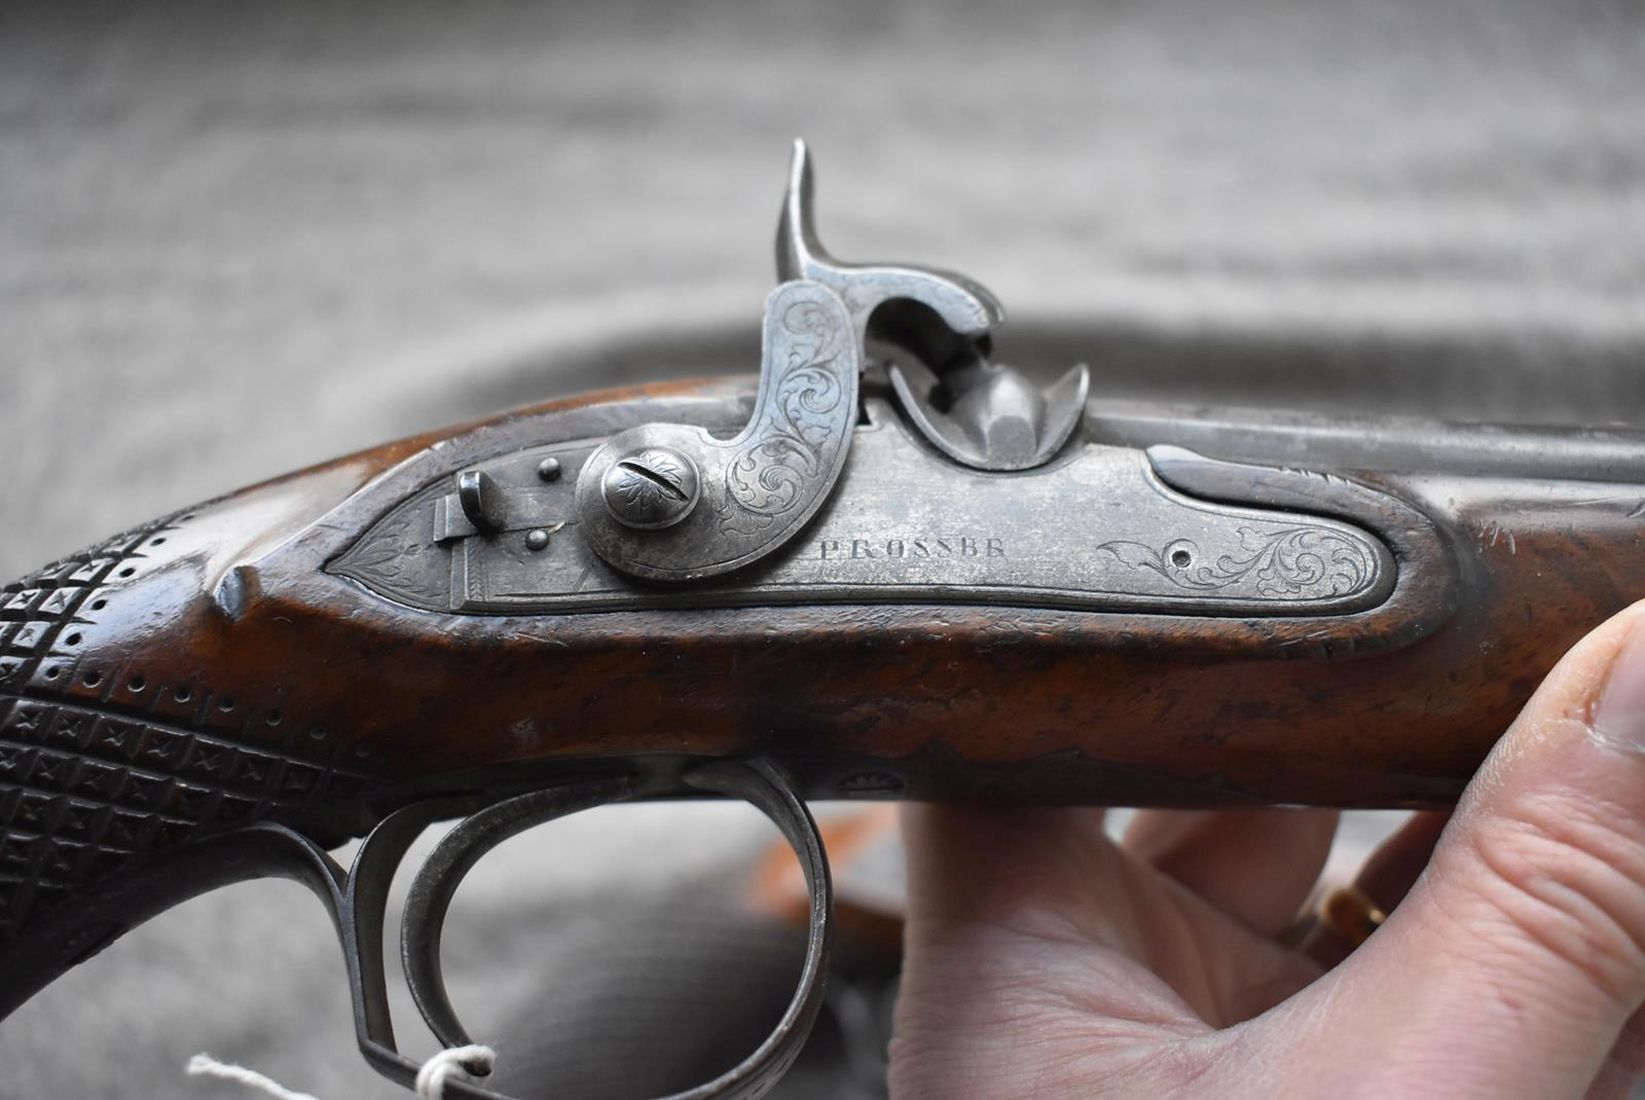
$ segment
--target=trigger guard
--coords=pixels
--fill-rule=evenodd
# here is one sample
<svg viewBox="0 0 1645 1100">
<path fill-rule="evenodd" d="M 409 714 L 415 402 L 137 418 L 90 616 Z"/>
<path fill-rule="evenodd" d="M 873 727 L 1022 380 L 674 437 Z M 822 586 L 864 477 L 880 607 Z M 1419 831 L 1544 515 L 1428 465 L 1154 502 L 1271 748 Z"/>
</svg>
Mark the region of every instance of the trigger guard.
<svg viewBox="0 0 1645 1100">
<path fill-rule="evenodd" d="M 793 996 L 775 1028 L 753 1053 L 717 1079 L 666 1100 L 757 1100 L 785 1074 L 805 1044 L 821 1006 L 833 935 L 833 898 L 831 877 L 820 833 L 807 807 L 776 767 L 764 760 L 747 762 L 724 761 L 703 765 L 684 776 L 689 787 L 743 799 L 762 811 L 783 833 L 799 860 L 807 884 L 809 899 L 807 943 L 802 971 Z"/>
<path fill-rule="evenodd" d="M 438 844 L 416 873 L 403 910 L 401 946 L 402 966 L 413 999 L 426 1024 L 445 1048 L 472 1044 L 449 999 L 440 959 L 443 925 L 451 901 L 464 877 L 481 858 L 502 842 L 534 826 L 596 806 L 631 797 L 627 783 L 619 780 L 541 790 L 503 800 L 461 821 Z"/>
<path fill-rule="evenodd" d="M 443 925 L 452 899 L 468 871 L 493 848 L 524 830 L 593 806 L 638 799 L 663 798 L 708 792 L 742 799 L 762 811 L 783 834 L 798 856 L 808 887 L 810 910 L 805 957 L 798 983 L 784 1014 L 764 1041 L 740 1063 L 714 1080 L 662 1100 L 753 1100 L 764 1095 L 789 1068 L 806 1041 L 819 1010 L 832 942 L 832 886 L 821 837 L 809 811 L 777 769 L 765 762 L 717 761 L 688 770 L 677 782 L 636 787 L 626 779 L 608 779 L 532 792 L 499 801 L 467 817 L 440 841 L 415 876 L 403 911 L 401 961 L 414 1002 L 429 1028 L 447 1048 L 471 1043 L 448 998 L 440 960 Z M 371 1061 L 382 1073 L 403 1083 L 407 1067 L 415 1073 L 415 1063 L 379 1048 Z M 471 1082 L 451 1081 L 445 1094 L 477 1100 L 508 1100 Z"/>
</svg>

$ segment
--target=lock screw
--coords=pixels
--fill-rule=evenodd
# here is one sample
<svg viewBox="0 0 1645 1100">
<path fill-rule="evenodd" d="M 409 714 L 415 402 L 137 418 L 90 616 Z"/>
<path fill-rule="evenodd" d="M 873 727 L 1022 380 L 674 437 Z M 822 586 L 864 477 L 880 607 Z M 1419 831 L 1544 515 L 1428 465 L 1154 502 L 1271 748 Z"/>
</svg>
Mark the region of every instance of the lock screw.
<svg viewBox="0 0 1645 1100">
<path fill-rule="evenodd" d="M 691 512 L 699 497 L 699 478 L 695 463 L 679 451 L 651 446 L 634 452 L 612 464 L 602 478 L 601 491 L 605 505 L 614 519 L 628 527 L 645 530 L 664 528 L 680 522 Z"/>
</svg>

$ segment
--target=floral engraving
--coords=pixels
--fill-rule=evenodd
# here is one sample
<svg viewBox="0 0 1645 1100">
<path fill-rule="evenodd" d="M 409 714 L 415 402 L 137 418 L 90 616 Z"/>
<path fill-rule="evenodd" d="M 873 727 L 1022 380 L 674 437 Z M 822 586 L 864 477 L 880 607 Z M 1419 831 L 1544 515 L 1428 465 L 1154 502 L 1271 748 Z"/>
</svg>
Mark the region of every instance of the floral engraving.
<svg viewBox="0 0 1645 1100">
<path fill-rule="evenodd" d="M 800 301 L 789 306 L 782 315 L 779 337 L 786 353 L 761 394 L 761 404 L 741 446 L 727 463 L 725 477 L 728 499 L 741 511 L 722 515 L 722 528 L 735 528 L 746 522 L 756 528 L 766 526 L 813 498 L 807 487 L 824 475 L 849 431 L 851 414 L 835 361 L 845 332 L 839 318 L 816 301 Z"/>
<path fill-rule="evenodd" d="M 1249 594 L 1274 600 L 1302 600 L 1349 596 L 1368 589 L 1376 580 L 1378 563 L 1372 547 L 1360 539 L 1333 528 L 1307 525 L 1262 532 L 1247 525 L 1238 528 L 1238 549 L 1219 554 L 1206 554 L 1193 540 L 1178 539 L 1158 549 L 1133 541 L 1112 541 L 1096 547 L 1099 554 L 1106 554 L 1132 569 L 1152 571 L 1183 590 L 1232 594 Z"/>
<path fill-rule="evenodd" d="M 412 510 L 403 509 L 371 529 L 344 560 L 354 571 L 388 581 L 398 580 L 403 577 L 407 569 L 415 565 L 415 559 L 429 547 L 429 541 L 420 521 L 422 517 Z"/>
<path fill-rule="evenodd" d="M 603 488 L 608 506 L 621 509 L 630 524 L 655 526 L 680 517 L 695 502 L 697 478 L 695 470 L 684 457 L 665 448 L 647 448 L 616 463 L 608 473 Z"/>
<path fill-rule="evenodd" d="M 450 597 L 450 556 L 432 540 L 434 493 L 426 492 L 402 504 L 366 531 L 360 539 L 327 567 L 330 573 L 348 577 L 378 592 L 420 606 L 439 606 Z"/>
</svg>

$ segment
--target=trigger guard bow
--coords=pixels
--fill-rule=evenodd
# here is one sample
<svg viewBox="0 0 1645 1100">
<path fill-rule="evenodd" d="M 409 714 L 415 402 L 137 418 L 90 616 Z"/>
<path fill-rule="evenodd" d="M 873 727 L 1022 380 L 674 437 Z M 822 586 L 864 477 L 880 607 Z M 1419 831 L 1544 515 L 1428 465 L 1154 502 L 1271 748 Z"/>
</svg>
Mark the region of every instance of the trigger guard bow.
<svg viewBox="0 0 1645 1100">
<path fill-rule="evenodd" d="M 386 817 L 365 839 L 348 871 L 314 842 L 285 826 L 258 824 L 214 839 L 215 846 L 236 850 L 262 868 L 307 885 L 330 912 L 343 952 L 358 1044 L 366 1060 L 383 1076 L 411 1089 L 422 1065 L 398 1050 L 387 993 L 383 932 L 389 887 L 411 844 L 432 823 L 460 816 L 464 819 L 436 847 L 415 876 L 402 921 L 402 961 L 414 1001 L 428 1027 L 446 1047 L 470 1042 L 448 999 L 438 957 L 445 912 L 464 875 L 492 848 L 527 828 L 595 806 L 631 800 L 712 794 L 741 798 L 761 810 L 782 832 L 800 859 L 810 899 L 806 952 L 797 987 L 783 1015 L 767 1038 L 738 1065 L 711 1081 L 663 1100 L 758 1100 L 782 1077 L 802 1049 L 820 1008 L 832 936 L 832 885 L 820 834 L 807 808 L 778 769 L 765 761 L 715 761 L 688 771 L 675 782 L 639 782 L 628 776 L 604 777 L 517 794 L 484 804 L 473 799 L 440 799 L 410 805 Z M 444 1095 L 455 1100 L 511 1100 L 470 1080 L 447 1082 Z"/>
</svg>

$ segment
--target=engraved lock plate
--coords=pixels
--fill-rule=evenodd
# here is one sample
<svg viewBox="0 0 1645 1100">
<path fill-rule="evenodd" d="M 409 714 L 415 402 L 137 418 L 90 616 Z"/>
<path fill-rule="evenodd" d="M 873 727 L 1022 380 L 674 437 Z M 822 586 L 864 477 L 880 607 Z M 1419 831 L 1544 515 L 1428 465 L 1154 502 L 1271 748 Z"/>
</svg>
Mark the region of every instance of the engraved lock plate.
<svg viewBox="0 0 1645 1100">
<path fill-rule="evenodd" d="M 504 532 L 449 537 L 449 482 L 443 482 L 397 506 L 329 567 L 390 598 L 429 611 L 491 614 L 820 603 L 1009 605 L 1077 610 L 1122 610 L 1197 616 L 1339 615 L 1370 608 L 1387 599 L 1396 579 L 1395 561 L 1381 538 L 1357 524 L 1300 511 L 1241 506 L 1204 499 L 1169 484 L 1149 452 L 1087 443 L 1037 471 L 989 475 L 955 465 L 914 437 L 883 399 L 869 398 L 870 426 L 859 427 L 835 492 L 801 536 L 737 575 L 680 586 L 639 585 L 602 561 L 577 534 L 573 483 L 601 439 L 525 451 L 480 466 L 500 486 L 518 494 Z M 1392 498 L 1355 483 L 1329 478 L 1352 510 L 1396 509 Z M 1309 495 L 1329 487 L 1318 474 L 1257 468 Z M 539 485 L 534 470 L 549 455 L 561 462 L 564 479 Z M 1175 465 L 1229 466 L 1173 450 Z M 532 534 L 552 528 L 554 532 L 534 550 Z"/>
<path fill-rule="evenodd" d="M 853 265 L 824 252 L 811 223 L 810 162 L 798 146 L 778 233 L 779 285 L 766 301 L 760 384 L 750 418 L 739 428 L 662 422 L 616 424 L 605 437 L 540 447 L 467 466 L 398 506 L 327 567 L 399 602 L 432 611 L 493 614 L 822 603 L 996 605 L 1205 616 L 1344 615 L 1378 606 L 1395 591 L 1397 553 L 1428 526 L 1406 506 L 1369 486 L 1307 472 L 1231 465 L 1173 449 L 1136 450 L 1084 441 L 1087 375 L 1081 366 L 1043 393 L 987 359 L 990 332 L 1004 317 L 992 295 L 960 276 L 910 265 Z M 886 368 L 901 410 L 885 397 L 858 398 L 869 334 L 906 355 Z"/>
</svg>

